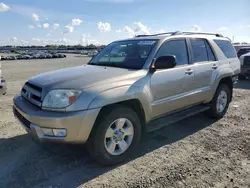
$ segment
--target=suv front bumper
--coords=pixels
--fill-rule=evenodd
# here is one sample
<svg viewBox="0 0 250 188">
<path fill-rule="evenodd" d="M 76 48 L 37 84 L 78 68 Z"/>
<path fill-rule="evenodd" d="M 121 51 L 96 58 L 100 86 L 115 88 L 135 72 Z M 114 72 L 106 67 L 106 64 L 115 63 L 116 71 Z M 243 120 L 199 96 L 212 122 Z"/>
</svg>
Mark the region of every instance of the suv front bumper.
<svg viewBox="0 0 250 188">
<path fill-rule="evenodd" d="M 0 81 L 0 95 L 5 95 L 7 90 L 6 80 L 5 82 L 5 80 L 1 78 Z"/>
<path fill-rule="evenodd" d="M 76 112 L 60 112 L 46 111 L 31 104 L 25 99 L 21 96 L 14 97 L 13 111 L 14 115 L 19 121 L 30 136 L 37 141 L 42 142 L 52 142 L 75 143 L 84 143 L 87 141 L 93 127 L 96 119 L 100 110 L 101 109 L 94 109 Z M 57 129 L 64 129 L 67 131 L 67 135 L 64 137 L 48 136 L 44 134 L 42 128 Z"/>
</svg>

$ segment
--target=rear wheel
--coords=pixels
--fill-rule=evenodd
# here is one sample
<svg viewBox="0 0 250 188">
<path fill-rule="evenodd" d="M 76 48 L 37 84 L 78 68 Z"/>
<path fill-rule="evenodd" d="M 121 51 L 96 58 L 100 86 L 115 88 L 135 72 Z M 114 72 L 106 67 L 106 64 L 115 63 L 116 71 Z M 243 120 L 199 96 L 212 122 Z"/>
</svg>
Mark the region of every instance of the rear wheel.
<svg viewBox="0 0 250 188">
<path fill-rule="evenodd" d="M 211 103 L 210 109 L 209 109 L 207 114 L 212 117 L 215 118 L 222 118 L 226 113 L 228 109 L 229 105 L 232 95 L 232 93 L 228 85 L 224 84 L 220 84 L 217 90 Z"/>
<path fill-rule="evenodd" d="M 141 126 L 140 121 L 136 113 L 131 109 L 124 107 L 116 107 L 109 113 L 101 116 L 94 128 L 87 143 L 87 148 L 89 152 L 99 164 L 104 165 L 114 165 L 123 162 L 127 160 L 131 157 L 134 152 L 140 141 L 141 135 Z"/>
</svg>

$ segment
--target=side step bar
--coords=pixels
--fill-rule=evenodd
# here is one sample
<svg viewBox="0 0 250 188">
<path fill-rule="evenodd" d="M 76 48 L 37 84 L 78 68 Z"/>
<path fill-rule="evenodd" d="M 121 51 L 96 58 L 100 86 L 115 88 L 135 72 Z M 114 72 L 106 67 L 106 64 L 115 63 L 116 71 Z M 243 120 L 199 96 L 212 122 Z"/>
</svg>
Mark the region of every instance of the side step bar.
<svg viewBox="0 0 250 188">
<path fill-rule="evenodd" d="M 150 121 L 146 126 L 146 130 L 147 132 L 151 132 L 157 130 L 161 128 L 177 122 L 182 120 L 200 113 L 205 111 L 209 109 L 211 107 L 204 105 L 200 105 L 198 106 L 192 107 L 178 112 L 172 113 L 163 117 L 161 117 L 157 119 Z"/>
</svg>

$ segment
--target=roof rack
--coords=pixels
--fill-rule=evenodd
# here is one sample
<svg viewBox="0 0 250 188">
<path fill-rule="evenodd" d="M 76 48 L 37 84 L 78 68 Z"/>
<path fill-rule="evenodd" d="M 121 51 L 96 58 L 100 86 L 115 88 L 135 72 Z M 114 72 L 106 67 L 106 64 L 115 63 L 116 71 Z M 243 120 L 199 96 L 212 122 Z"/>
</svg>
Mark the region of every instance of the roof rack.
<svg viewBox="0 0 250 188">
<path fill-rule="evenodd" d="M 195 34 L 198 35 L 213 35 L 217 37 L 225 37 L 222 35 L 217 33 L 213 33 L 199 32 L 189 32 L 175 31 L 176 32 L 171 32 L 161 33 L 150 35 L 138 35 L 135 37 L 142 37 L 153 36 L 168 35 L 174 36 L 175 35 L 186 35 L 184 34 L 189 35 Z"/>
</svg>

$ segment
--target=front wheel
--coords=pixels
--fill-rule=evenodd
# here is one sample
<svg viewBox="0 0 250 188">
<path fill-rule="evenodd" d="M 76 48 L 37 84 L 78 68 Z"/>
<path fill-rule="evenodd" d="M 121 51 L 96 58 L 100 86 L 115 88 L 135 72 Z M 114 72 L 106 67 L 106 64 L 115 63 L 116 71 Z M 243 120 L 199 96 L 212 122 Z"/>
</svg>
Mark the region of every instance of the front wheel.
<svg viewBox="0 0 250 188">
<path fill-rule="evenodd" d="M 99 164 L 108 166 L 117 164 L 125 161 L 129 159 L 129 158 L 134 152 L 140 141 L 141 135 L 141 126 L 140 121 L 136 113 L 132 109 L 124 107 L 115 107 L 110 113 L 103 115 L 98 119 L 97 123 L 94 128 L 87 143 L 87 148 L 89 152 Z"/>
<path fill-rule="evenodd" d="M 209 110 L 208 111 L 208 115 L 214 118 L 222 118 L 226 113 L 228 109 L 231 97 L 232 97 L 232 93 L 228 85 L 224 84 L 220 84 L 214 96 L 213 100 L 212 100 L 210 105 L 211 105 Z"/>
</svg>

